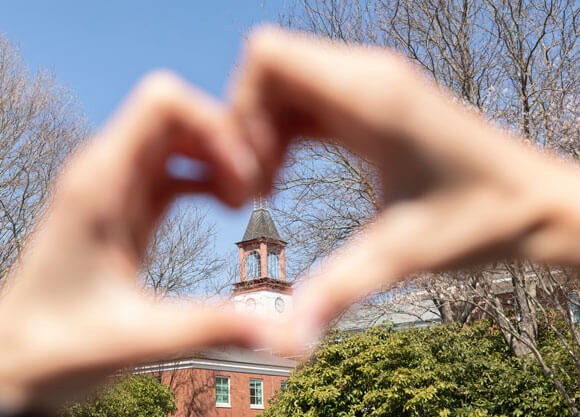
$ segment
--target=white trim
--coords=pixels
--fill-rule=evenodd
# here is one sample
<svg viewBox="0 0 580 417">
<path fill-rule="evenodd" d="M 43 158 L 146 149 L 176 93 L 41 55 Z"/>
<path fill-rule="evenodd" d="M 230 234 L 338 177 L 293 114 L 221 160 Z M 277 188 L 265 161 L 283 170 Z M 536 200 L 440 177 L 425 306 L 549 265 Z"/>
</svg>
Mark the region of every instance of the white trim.
<svg viewBox="0 0 580 417">
<path fill-rule="evenodd" d="M 188 360 L 174 361 L 136 367 L 133 373 L 137 374 L 157 372 L 185 369 L 191 368 L 196 369 L 203 369 L 230 372 L 246 373 L 277 376 L 289 376 L 294 368 L 248 364 L 229 362 L 214 360 L 204 360 L 190 359 Z"/>
</svg>

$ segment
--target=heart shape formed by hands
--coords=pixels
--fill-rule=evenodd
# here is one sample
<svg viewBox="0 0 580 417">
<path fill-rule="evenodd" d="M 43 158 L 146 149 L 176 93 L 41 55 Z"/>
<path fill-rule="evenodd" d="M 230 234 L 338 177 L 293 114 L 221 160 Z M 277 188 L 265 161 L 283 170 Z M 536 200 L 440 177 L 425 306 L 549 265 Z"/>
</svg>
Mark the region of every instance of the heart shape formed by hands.
<svg viewBox="0 0 580 417">
<path fill-rule="evenodd" d="M 370 291 L 418 271 L 451 267 L 490 256 L 527 255 L 539 260 L 578 262 L 579 251 L 551 244 L 571 234 L 548 203 L 576 184 L 567 169 L 520 147 L 486 125 L 474 115 L 453 104 L 401 58 L 390 52 L 338 45 L 272 29 L 260 29 L 251 36 L 227 105 L 217 102 L 167 71 L 146 76 L 121 108 L 88 146 L 73 158 L 56 185 L 50 206 L 0 306 L 0 317 L 11 317 L 0 323 L 0 340 L 8 340 L 0 357 L 0 403 L 15 408 L 33 402 L 39 404 L 60 403 L 80 380 L 92 382 L 121 366 L 176 351 L 232 343 L 248 346 L 268 346 L 284 352 L 299 350 L 335 314 Z M 290 142 L 296 137 L 330 138 L 375 162 L 384 185 L 385 209 L 359 238 L 299 289 L 294 314 L 287 323 L 277 324 L 219 307 L 202 306 L 180 307 L 156 303 L 139 292 L 135 283 L 142 257 L 158 221 L 174 198 L 181 193 L 211 193 L 228 205 L 238 206 L 257 192 L 268 192 Z M 175 153 L 205 163 L 209 169 L 203 178 L 174 178 L 165 167 Z"/>
</svg>

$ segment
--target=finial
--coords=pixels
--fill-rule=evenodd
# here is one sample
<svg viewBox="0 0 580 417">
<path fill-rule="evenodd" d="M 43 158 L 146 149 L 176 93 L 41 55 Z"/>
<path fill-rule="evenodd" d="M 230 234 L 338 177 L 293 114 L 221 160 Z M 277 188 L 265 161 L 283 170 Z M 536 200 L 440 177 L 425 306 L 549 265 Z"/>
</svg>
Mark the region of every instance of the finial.
<svg viewBox="0 0 580 417">
<path fill-rule="evenodd" d="M 257 194 L 254 198 L 254 210 L 261 209 L 268 209 L 268 202 L 267 197 L 262 196 L 262 194 Z"/>
</svg>

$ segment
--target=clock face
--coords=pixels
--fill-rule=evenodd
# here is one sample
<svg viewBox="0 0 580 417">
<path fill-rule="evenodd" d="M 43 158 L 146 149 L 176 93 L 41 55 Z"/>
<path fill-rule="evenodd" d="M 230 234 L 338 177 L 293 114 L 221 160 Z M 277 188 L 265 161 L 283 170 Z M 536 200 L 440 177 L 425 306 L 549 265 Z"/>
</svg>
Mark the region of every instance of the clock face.
<svg viewBox="0 0 580 417">
<path fill-rule="evenodd" d="M 275 306 L 276 310 L 278 313 L 282 313 L 283 312 L 285 308 L 285 304 L 284 300 L 280 297 L 278 297 L 275 301 Z"/>
<path fill-rule="evenodd" d="M 246 301 L 246 309 L 250 312 L 254 311 L 256 307 L 256 301 L 252 298 L 248 298 Z"/>
</svg>

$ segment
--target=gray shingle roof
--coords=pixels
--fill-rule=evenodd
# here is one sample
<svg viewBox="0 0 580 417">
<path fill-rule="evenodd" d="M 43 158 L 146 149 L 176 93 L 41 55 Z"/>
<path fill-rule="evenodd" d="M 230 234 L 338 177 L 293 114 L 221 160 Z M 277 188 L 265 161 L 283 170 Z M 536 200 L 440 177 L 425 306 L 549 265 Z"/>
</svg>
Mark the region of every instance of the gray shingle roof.
<svg viewBox="0 0 580 417">
<path fill-rule="evenodd" d="M 253 210 L 245 232 L 241 241 L 246 241 L 261 238 L 267 238 L 275 240 L 282 240 L 277 230 L 270 213 L 267 209 L 261 208 Z"/>
<path fill-rule="evenodd" d="M 281 366 L 285 367 L 294 368 L 297 366 L 298 362 L 292 359 L 278 356 L 267 351 L 259 351 L 241 348 L 231 347 L 228 347 L 219 349 L 219 348 L 203 350 L 197 353 L 202 357 L 209 359 L 219 360 L 223 361 L 265 365 Z"/>
</svg>

